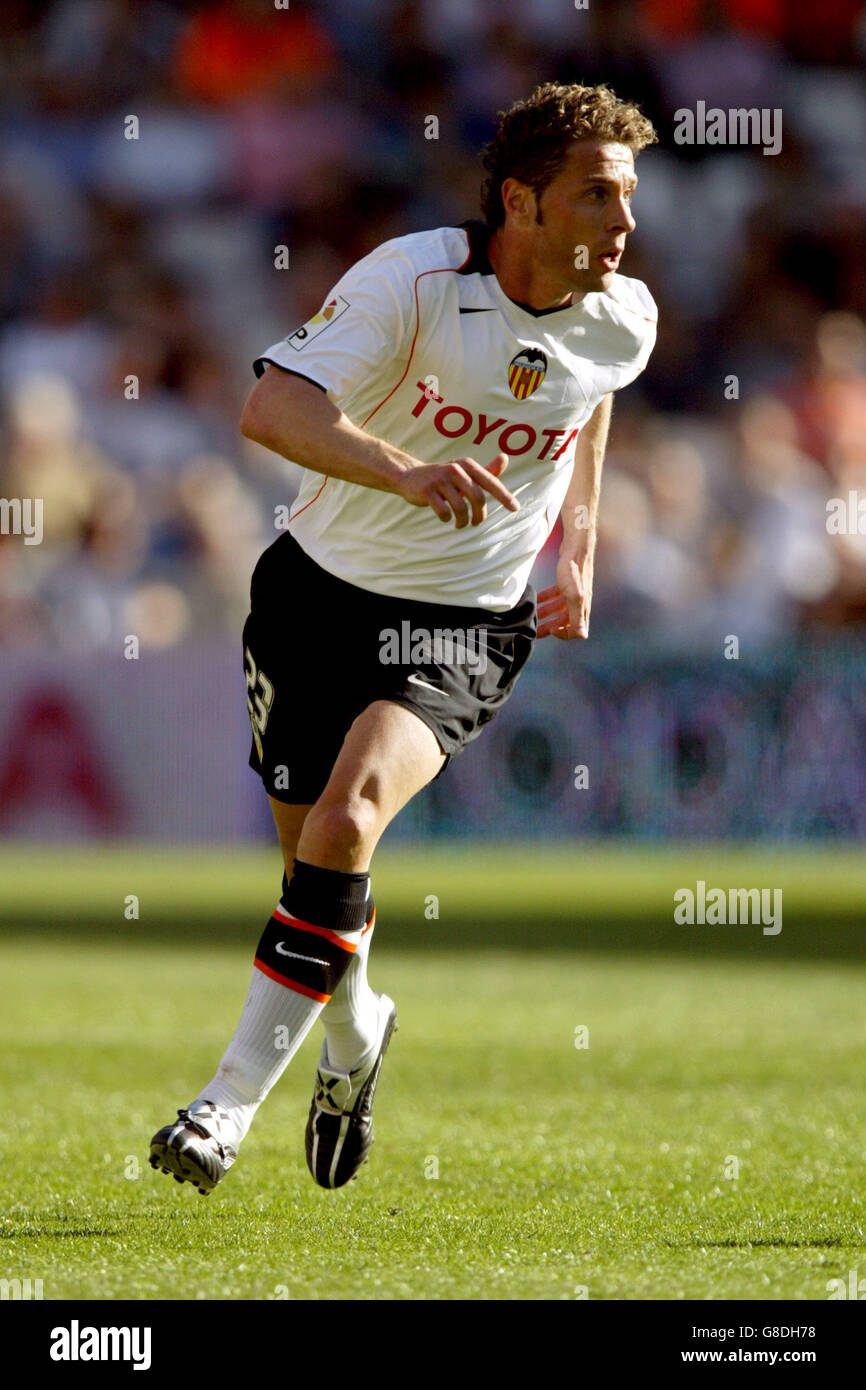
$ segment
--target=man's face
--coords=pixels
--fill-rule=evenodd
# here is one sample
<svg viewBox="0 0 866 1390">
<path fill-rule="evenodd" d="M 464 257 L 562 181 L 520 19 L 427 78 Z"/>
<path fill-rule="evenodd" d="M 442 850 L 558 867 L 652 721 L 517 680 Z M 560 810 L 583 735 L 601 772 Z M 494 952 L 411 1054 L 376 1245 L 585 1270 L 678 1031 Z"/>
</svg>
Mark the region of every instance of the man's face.
<svg viewBox="0 0 866 1390">
<path fill-rule="evenodd" d="M 562 168 L 536 201 L 529 189 L 529 199 L 535 203 L 535 225 L 528 227 L 533 254 L 563 286 L 563 292 L 596 292 L 608 289 L 619 264 L 626 237 L 636 225 L 629 206 L 637 181 L 632 150 L 623 144 L 581 140 L 571 145 Z"/>
</svg>

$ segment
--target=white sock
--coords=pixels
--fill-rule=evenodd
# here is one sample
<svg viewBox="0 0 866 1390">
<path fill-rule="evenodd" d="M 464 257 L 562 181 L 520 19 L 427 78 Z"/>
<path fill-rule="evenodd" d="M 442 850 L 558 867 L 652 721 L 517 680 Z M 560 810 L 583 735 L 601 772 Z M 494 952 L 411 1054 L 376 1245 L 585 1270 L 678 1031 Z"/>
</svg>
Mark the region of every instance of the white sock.
<svg viewBox="0 0 866 1390">
<path fill-rule="evenodd" d="M 254 968 L 244 1008 L 235 1034 L 222 1058 L 215 1074 L 188 1108 L 194 1110 L 198 1101 L 209 1100 L 228 1113 L 229 1119 L 221 1121 L 222 1135 L 236 1146 L 245 1137 L 256 1111 L 298 1050 L 327 1003 L 271 978 L 257 964 Z M 362 938 L 361 931 L 331 933 L 357 948 Z M 280 902 L 272 920 L 291 923 L 292 919 Z"/>
<path fill-rule="evenodd" d="M 231 1113 L 235 1144 L 239 1143 L 246 1134 L 258 1107 L 279 1078 L 313 1026 L 324 1005 L 272 980 L 254 967 L 248 994 L 237 1030 L 220 1062 L 215 1075 L 195 1100 L 208 1100 Z"/>
<path fill-rule="evenodd" d="M 347 970 L 321 1014 L 325 1030 L 328 1060 L 337 1069 L 351 1071 L 362 1061 L 373 1046 L 378 1036 L 379 1018 L 377 998 L 367 981 L 367 964 L 375 920 L 374 912 Z"/>
</svg>

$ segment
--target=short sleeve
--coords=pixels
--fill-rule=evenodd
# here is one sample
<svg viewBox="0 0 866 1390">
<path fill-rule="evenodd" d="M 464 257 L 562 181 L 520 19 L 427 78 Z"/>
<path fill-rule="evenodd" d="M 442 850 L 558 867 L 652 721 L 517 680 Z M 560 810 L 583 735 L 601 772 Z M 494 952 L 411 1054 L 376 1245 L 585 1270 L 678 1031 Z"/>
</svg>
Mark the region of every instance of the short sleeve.
<svg viewBox="0 0 866 1390">
<path fill-rule="evenodd" d="M 645 370 L 656 342 L 658 318 L 658 308 L 646 285 L 637 280 L 628 280 L 618 292 L 622 296 L 616 300 L 622 311 L 622 327 L 627 330 L 629 346 L 624 358 L 614 389 L 619 390 L 633 382 Z"/>
<path fill-rule="evenodd" d="M 392 374 L 397 363 L 408 361 L 414 320 L 414 271 L 408 256 L 386 244 L 353 266 L 334 287 L 319 312 L 284 339 L 268 348 L 253 364 L 257 376 L 261 376 L 269 363 L 301 375 L 323 388 L 334 403 L 340 405 L 361 387 L 367 387 L 382 373 Z"/>
</svg>

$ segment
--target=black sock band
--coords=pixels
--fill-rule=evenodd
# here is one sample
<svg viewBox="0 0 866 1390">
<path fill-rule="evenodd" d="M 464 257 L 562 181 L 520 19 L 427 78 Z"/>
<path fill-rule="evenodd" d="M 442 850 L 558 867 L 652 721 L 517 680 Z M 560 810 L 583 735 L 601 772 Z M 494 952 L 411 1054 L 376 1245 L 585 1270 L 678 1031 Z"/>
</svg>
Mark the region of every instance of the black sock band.
<svg viewBox="0 0 866 1390">
<path fill-rule="evenodd" d="M 365 873 L 349 873 L 321 868 L 295 859 L 291 882 L 284 873 L 282 904 L 291 915 L 305 922 L 334 931 L 361 931 L 368 921 L 369 876 Z"/>
<path fill-rule="evenodd" d="M 273 980 L 321 1003 L 327 1003 L 351 963 L 354 948 L 347 941 L 344 945 L 338 935 L 312 925 L 297 925 L 275 913 L 265 928 L 256 949 L 255 966 Z"/>
<path fill-rule="evenodd" d="M 371 885 L 368 884 L 368 894 L 365 906 L 365 920 L 364 925 L 369 927 L 375 912 L 375 902 L 372 896 Z M 284 871 L 282 882 L 282 888 L 281 901 L 285 903 L 285 897 L 288 890 L 289 881 Z"/>
<path fill-rule="evenodd" d="M 255 965 L 273 980 L 322 1003 L 327 1002 L 351 962 L 356 945 L 336 933 L 361 932 L 372 916 L 368 874 L 351 874 L 324 869 L 295 860 L 291 882 L 284 873 L 281 902 L 264 931 L 258 945 Z"/>
</svg>

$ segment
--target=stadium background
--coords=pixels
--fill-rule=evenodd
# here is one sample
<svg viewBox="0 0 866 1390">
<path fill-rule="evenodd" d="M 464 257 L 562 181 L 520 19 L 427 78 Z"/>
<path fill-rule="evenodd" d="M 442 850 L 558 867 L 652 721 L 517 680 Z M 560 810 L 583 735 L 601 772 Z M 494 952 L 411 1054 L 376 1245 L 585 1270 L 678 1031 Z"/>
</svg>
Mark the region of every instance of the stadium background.
<svg viewBox="0 0 866 1390">
<path fill-rule="evenodd" d="M 624 273 L 645 279 L 660 306 L 659 342 L 645 375 L 618 398 L 604 484 L 590 645 L 541 644 L 520 693 L 495 727 L 399 822 L 395 834 L 863 837 L 866 741 L 860 641 L 866 600 L 866 535 L 828 535 L 825 502 L 866 486 L 866 99 L 862 82 L 866 27 L 858 4 L 815 7 L 760 0 L 714 5 L 609 3 L 578 11 L 563 0 L 532 0 L 512 8 L 482 3 L 299 3 L 284 11 L 260 0 L 207 4 L 62 1 L 3 6 L 1 373 L 3 401 L 0 495 L 44 498 L 44 543 L 0 537 L 0 818 L 8 836 L 142 836 L 175 842 L 269 836 L 269 814 L 246 762 L 246 715 L 238 647 L 252 566 L 297 487 L 296 470 L 239 437 L 237 421 L 256 353 L 312 315 L 344 268 L 388 237 L 477 215 L 479 146 L 491 135 L 493 114 L 543 79 L 602 80 L 645 106 L 661 138 L 639 161 L 640 189 Z M 782 151 L 675 144 L 672 114 L 701 100 L 709 106 L 782 108 Z M 536 572 L 537 585 L 551 581 L 555 536 Z M 124 139 L 126 116 L 138 116 L 139 139 Z M 739 659 L 724 658 L 726 636 L 739 638 Z M 574 788 L 576 765 L 588 767 L 589 788 Z M 289 248 L 289 269 L 274 268 L 278 245 Z M 425 139 L 427 115 L 438 117 L 438 139 Z M 128 660 L 128 634 L 140 640 L 139 659 Z"/>
<path fill-rule="evenodd" d="M 265 1 L 8 0 L 0 10 L 0 496 L 44 498 L 43 543 L 0 535 L 0 894 L 3 1038 L 20 1065 L 6 1095 L 4 1271 L 46 1278 L 46 1296 L 263 1298 L 287 1279 L 293 1297 L 568 1297 L 575 1278 L 598 1298 L 824 1297 L 825 1280 L 863 1264 L 862 981 L 866 756 L 866 535 L 827 532 L 826 501 L 866 490 L 866 9 L 856 0 L 825 7 L 788 0 L 606 0 L 579 11 L 569 0 L 293 0 L 286 10 Z M 339 1210 L 352 1212 L 353 1252 L 309 1185 L 300 1146 L 316 1037 L 275 1092 L 224 1194 L 195 1213 L 129 1168 L 154 1128 L 211 1073 L 244 998 L 251 946 L 272 906 L 280 869 L 266 802 L 251 771 L 240 641 L 251 570 L 297 486 L 296 472 L 237 433 L 253 357 L 313 314 L 343 269 L 386 238 L 478 215 L 479 151 L 498 110 L 546 80 L 606 81 L 656 122 L 661 143 L 640 156 L 636 219 L 622 271 L 646 281 L 660 308 L 659 341 L 646 373 L 617 398 L 605 471 L 590 642 L 542 643 L 504 714 L 390 829 L 374 865 L 380 920 L 372 981 L 398 998 L 403 1025 L 377 1114 L 377 1160 Z M 672 921 L 672 892 L 697 882 L 784 888 L 785 927 L 682 928 Z M 783 110 L 782 152 L 675 144 L 674 112 L 697 105 Z M 744 1158 L 744 1183 L 721 1181 L 728 1154 Z M 443 1183 L 424 1182 L 429 1152 L 442 1156 Z M 536 568 L 538 588 L 552 579 L 554 547 Z M 594 1040 L 585 1054 L 571 1040 L 584 1021 Z M 49 1106 L 64 1096 L 60 1137 Z"/>
</svg>

